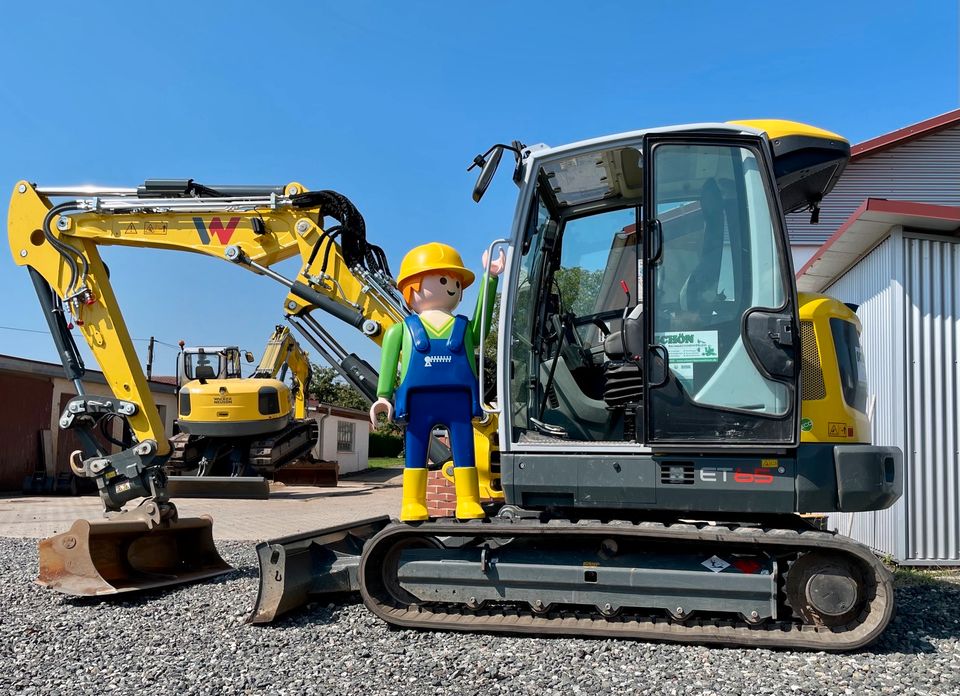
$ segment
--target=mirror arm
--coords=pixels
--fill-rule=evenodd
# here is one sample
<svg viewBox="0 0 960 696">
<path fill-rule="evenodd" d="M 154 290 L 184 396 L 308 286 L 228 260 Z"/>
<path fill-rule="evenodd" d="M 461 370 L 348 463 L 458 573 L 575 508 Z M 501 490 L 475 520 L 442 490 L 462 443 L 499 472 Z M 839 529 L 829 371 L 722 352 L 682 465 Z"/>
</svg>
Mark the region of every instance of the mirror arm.
<svg viewBox="0 0 960 696">
<path fill-rule="evenodd" d="M 513 152 L 517 158 L 521 157 L 522 153 L 520 149 L 516 147 L 517 141 L 514 141 L 514 145 L 508 145 L 500 143 L 495 144 L 482 154 L 477 155 L 473 160 L 471 165 L 467 169 L 468 172 L 477 167 L 483 167 L 486 163 L 486 158 L 495 150 L 499 148 Z"/>
</svg>

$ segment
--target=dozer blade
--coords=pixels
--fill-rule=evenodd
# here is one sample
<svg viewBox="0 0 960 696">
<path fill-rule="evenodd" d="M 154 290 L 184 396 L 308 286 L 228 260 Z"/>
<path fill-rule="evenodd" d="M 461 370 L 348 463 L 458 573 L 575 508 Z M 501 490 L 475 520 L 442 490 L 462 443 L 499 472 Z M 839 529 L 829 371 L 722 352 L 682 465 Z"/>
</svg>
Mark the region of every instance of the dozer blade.
<svg viewBox="0 0 960 696">
<path fill-rule="evenodd" d="M 364 543 L 392 522 L 388 516 L 380 516 L 356 522 L 285 537 L 261 543 L 257 546 L 260 574 L 260 583 L 256 603 L 247 622 L 258 624 L 269 623 L 280 616 L 307 603 L 312 599 L 325 594 L 359 591 L 357 572 Z"/>
<path fill-rule="evenodd" d="M 230 499 L 246 499 L 265 500 L 269 498 L 270 490 L 269 483 L 263 476 L 170 476 L 167 480 L 167 494 L 174 498 L 207 498 Z"/>
<path fill-rule="evenodd" d="M 137 591 L 193 582 L 227 573 L 233 569 L 218 554 L 212 538 L 212 520 L 208 515 L 163 523 L 152 528 L 144 520 L 77 520 L 68 531 L 40 541 L 39 546 L 39 575 L 37 583 L 68 595 L 81 596 L 101 596 Z"/>
</svg>

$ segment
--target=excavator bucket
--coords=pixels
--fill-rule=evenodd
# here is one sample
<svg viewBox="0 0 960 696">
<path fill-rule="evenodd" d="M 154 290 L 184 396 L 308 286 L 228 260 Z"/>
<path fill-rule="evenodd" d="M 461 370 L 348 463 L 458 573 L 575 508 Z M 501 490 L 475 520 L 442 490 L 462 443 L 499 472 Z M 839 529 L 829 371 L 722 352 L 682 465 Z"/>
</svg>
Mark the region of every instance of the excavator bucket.
<svg viewBox="0 0 960 696">
<path fill-rule="evenodd" d="M 36 583 L 65 594 L 77 596 L 100 596 L 151 589 L 193 582 L 230 572 L 233 568 L 221 558 L 213 542 L 211 516 L 202 516 L 171 521 L 152 526 L 140 519 L 76 521 L 68 531 L 40 541 L 39 546 L 39 576 Z"/>
<path fill-rule="evenodd" d="M 256 624 L 270 623 L 281 615 L 306 604 L 311 600 L 327 594 L 359 591 L 357 572 L 364 543 L 392 522 L 388 516 L 380 516 L 353 523 L 317 530 L 259 543 L 257 549 L 260 571 L 260 584 L 255 606 L 247 621 Z"/>
</svg>

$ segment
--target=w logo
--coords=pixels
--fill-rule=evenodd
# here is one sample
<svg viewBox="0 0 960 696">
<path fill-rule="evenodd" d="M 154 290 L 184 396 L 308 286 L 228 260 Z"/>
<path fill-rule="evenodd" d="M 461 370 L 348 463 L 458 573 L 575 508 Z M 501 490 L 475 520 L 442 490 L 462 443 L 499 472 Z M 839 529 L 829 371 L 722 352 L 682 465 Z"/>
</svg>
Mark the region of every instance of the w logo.
<svg viewBox="0 0 960 696">
<path fill-rule="evenodd" d="M 241 217 L 232 217 L 224 227 L 220 217 L 213 217 L 210 221 L 208 230 L 202 218 L 194 216 L 193 221 L 200 237 L 204 244 L 210 244 L 211 238 L 211 234 L 216 237 L 220 244 L 227 245 L 240 221 Z"/>
</svg>

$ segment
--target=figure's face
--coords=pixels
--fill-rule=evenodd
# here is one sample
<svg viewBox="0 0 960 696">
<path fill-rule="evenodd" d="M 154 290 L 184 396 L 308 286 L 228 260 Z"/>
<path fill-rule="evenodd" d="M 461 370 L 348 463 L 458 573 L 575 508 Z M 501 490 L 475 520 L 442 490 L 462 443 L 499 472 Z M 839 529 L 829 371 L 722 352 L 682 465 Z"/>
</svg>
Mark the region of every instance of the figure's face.
<svg viewBox="0 0 960 696">
<path fill-rule="evenodd" d="M 461 281 L 458 276 L 439 273 L 422 276 L 420 290 L 412 293 L 411 309 L 418 314 L 430 310 L 438 310 L 452 313 L 461 302 L 463 289 Z"/>
</svg>

